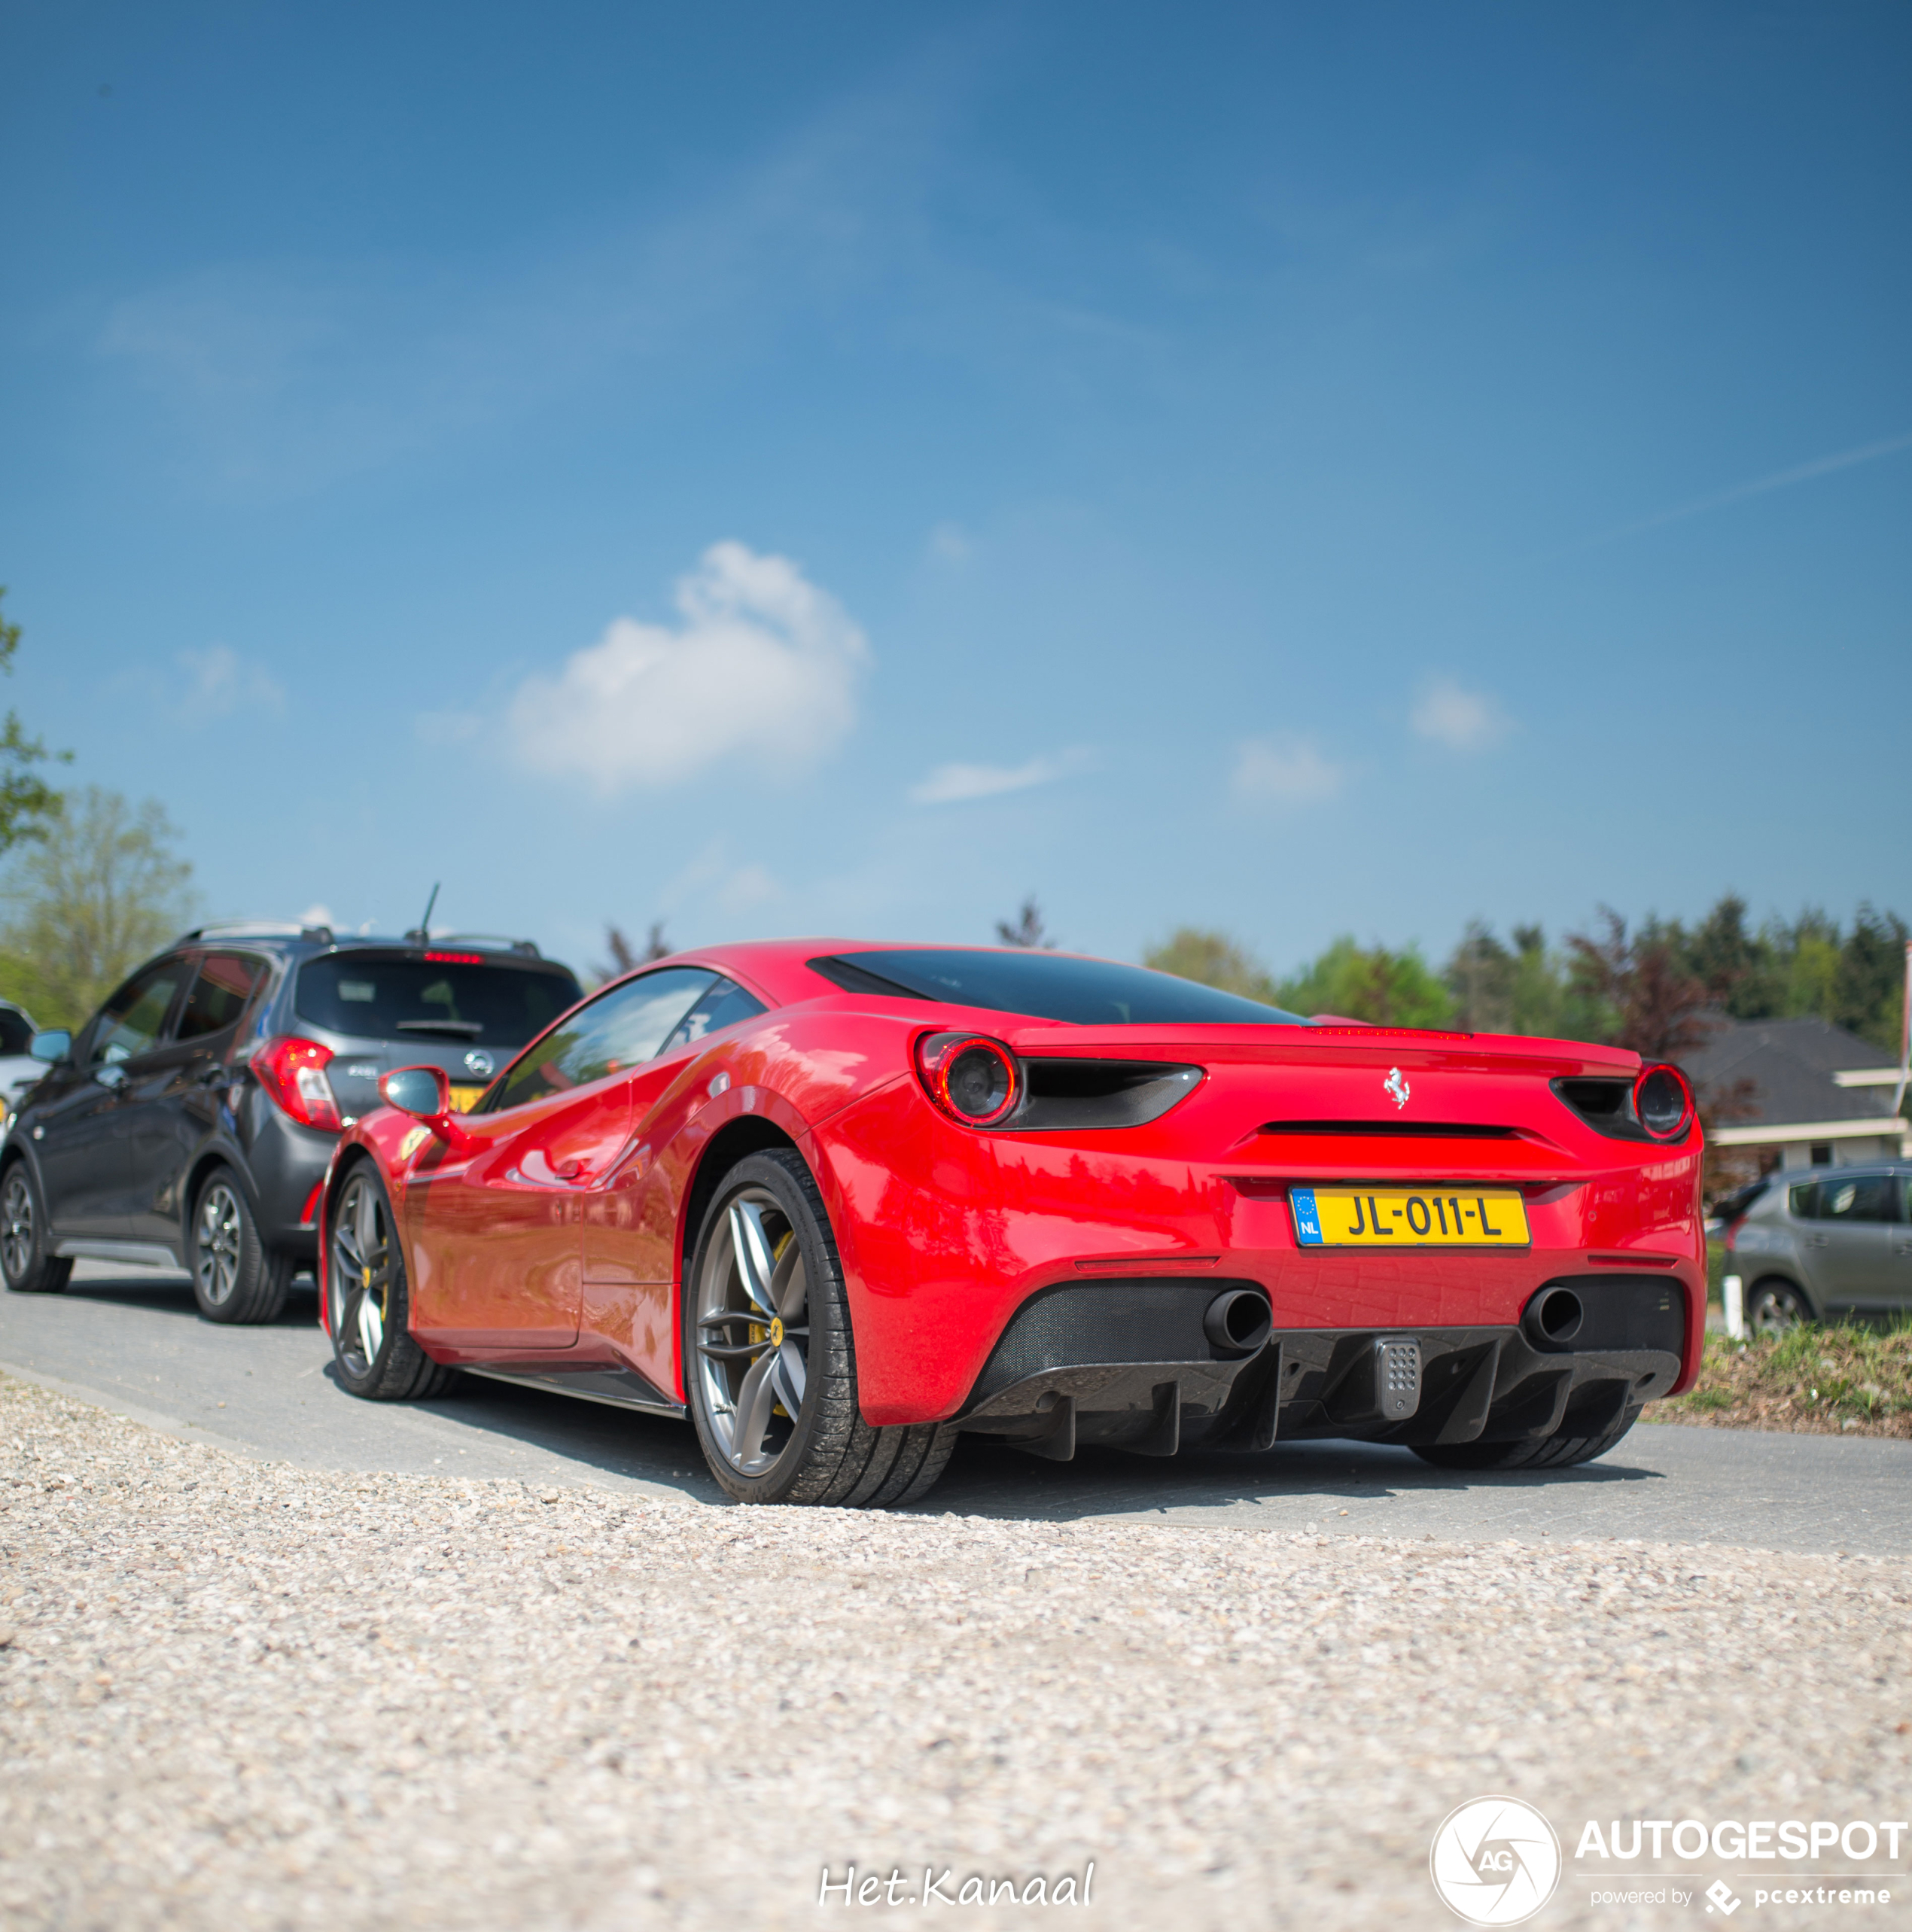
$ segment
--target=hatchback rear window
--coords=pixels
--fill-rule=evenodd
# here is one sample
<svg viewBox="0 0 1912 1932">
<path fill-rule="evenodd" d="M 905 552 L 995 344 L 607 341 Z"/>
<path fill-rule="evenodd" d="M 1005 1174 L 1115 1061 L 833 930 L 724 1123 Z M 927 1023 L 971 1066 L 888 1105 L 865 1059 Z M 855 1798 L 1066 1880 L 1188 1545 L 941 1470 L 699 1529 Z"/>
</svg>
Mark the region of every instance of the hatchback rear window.
<svg viewBox="0 0 1912 1932">
<path fill-rule="evenodd" d="M 447 962 L 369 951 L 329 955 L 309 961 L 300 969 L 294 1003 L 299 1017 L 315 1025 L 353 1036 L 397 1041 L 433 1039 L 515 1050 L 543 1030 L 583 996 L 574 978 L 562 968 L 534 967 L 499 960 Z"/>
<path fill-rule="evenodd" d="M 1123 963 L 1032 951 L 1000 951 L 951 948 L 866 951 L 811 960 L 811 968 L 846 990 L 930 999 L 1085 1025 L 1213 1024 L 1308 1024 L 1295 1014 L 1173 975 Z"/>
</svg>

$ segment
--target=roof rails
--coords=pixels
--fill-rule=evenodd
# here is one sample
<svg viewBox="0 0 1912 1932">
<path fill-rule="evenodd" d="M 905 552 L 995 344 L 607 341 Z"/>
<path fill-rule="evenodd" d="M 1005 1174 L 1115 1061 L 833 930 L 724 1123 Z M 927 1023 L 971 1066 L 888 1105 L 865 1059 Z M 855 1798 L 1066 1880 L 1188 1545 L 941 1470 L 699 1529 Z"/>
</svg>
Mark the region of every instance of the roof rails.
<svg viewBox="0 0 1912 1932">
<path fill-rule="evenodd" d="M 181 936 L 181 942 L 212 938 L 239 939 L 245 938 L 294 937 L 330 943 L 334 937 L 330 926 L 324 925 L 303 925 L 297 922 L 260 920 L 239 920 L 212 923 L 194 928 Z"/>
</svg>

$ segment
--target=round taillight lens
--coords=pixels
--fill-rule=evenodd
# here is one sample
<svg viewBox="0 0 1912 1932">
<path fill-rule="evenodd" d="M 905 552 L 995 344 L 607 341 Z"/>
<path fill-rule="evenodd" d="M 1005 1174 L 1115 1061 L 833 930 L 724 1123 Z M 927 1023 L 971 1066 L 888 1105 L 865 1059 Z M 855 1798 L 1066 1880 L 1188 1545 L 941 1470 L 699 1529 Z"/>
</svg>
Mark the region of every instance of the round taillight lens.
<svg viewBox="0 0 1912 1932">
<path fill-rule="evenodd" d="M 999 1124 L 1012 1112 L 1021 1100 L 1021 1080 L 1016 1060 L 1005 1045 L 986 1036 L 953 1033 L 926 1036 L 918 1042 L 916 1054 L 920 1076 L 933 1101 L 947 1115 L 965 1125 L 982 1127 Z"/>
<path fill-rule="evenodd" d="M 1636 1112 L 1643 1127 L 1655 1138 L 1667 1141 L 1676 1138 L 1684 1131 L 1693 1112 L 1692 1096 L 1685 1079 L 1675 1067 L 1662 1065 L 1645 1068 L 1636 1082 L 1633 1093 Z"/>
</svg>

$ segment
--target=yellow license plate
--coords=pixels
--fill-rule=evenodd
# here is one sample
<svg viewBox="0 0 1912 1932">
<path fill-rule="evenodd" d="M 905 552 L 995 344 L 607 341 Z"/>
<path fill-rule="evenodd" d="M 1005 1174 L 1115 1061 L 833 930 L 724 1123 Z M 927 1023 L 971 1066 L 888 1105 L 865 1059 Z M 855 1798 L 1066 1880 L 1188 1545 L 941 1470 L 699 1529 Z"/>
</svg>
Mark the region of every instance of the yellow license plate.
<svg viewBox="0 0 1912 1932">
<path fill-rule="evenodd" d="M 482 1086 L 453 1085 L 449 1087 L 449 1099 L 452 1109 L 459 1112 L 470 1111 L 486 1090 Z"/>
<path fill-rule="evenodd" d="M 1359 1188 L 1339 1186 L 1292 1186 L 1289 1191 L 1298 1244 L 1308 1247 L 1524 1246 L 1531 1240 L 1521 1192 L 1510 1189 Z"/>
</svg>

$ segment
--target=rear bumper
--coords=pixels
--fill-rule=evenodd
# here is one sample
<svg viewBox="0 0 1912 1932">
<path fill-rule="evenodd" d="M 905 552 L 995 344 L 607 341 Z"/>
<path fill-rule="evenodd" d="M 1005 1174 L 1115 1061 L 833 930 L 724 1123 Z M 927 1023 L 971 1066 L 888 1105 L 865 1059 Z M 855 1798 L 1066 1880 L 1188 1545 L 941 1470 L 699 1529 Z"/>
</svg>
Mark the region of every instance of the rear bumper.
<svg viewBox="0 0 1912 1932">
<path fill-rule="evenodd" d="M 288 1118 L 255 1084 L 248 1098 L 243 1137 L 248 1170 L 256 1202 L 262 1237 L 268 1245 L 306 1263 L 315 1262 L 318 1251 L 315 1223 L 305 1218 L 305 1209 L 322 1179 L 339 1142 L 339 1133 L 307 1127 Z"/>
<path fill-rule="evenodd" d="M 1685 1287 L 1664 1276 L 1606 1275 L 1542 1285 L 1513 1326 L 1279 1329 L 1253 1355 L 1236 1355 L 1207 1341 L 1202 1316 L 1217 1292 L 1249 1284 L 1171 1280 L 1108 1282 L 1060 1289 L 1033 1298 L 1011 1321 L 954 1419 L 965 1429 L 996 1436 L 1058 1460 L 1088 1443 L 1163 1456 L 1194 1447 L 1259 1450 L 1280 1439 L 1338 1438 L 1422 1445 L 1598 1436 L 1642 1404 L 1670 1393 L 1679 1379 L 1688 1315 Z M 1537 1313 L 1557 1287 L 1570 1289 L 1582 1310 L 1572 1340 L 1551 1339 Z"/>
</svg>

